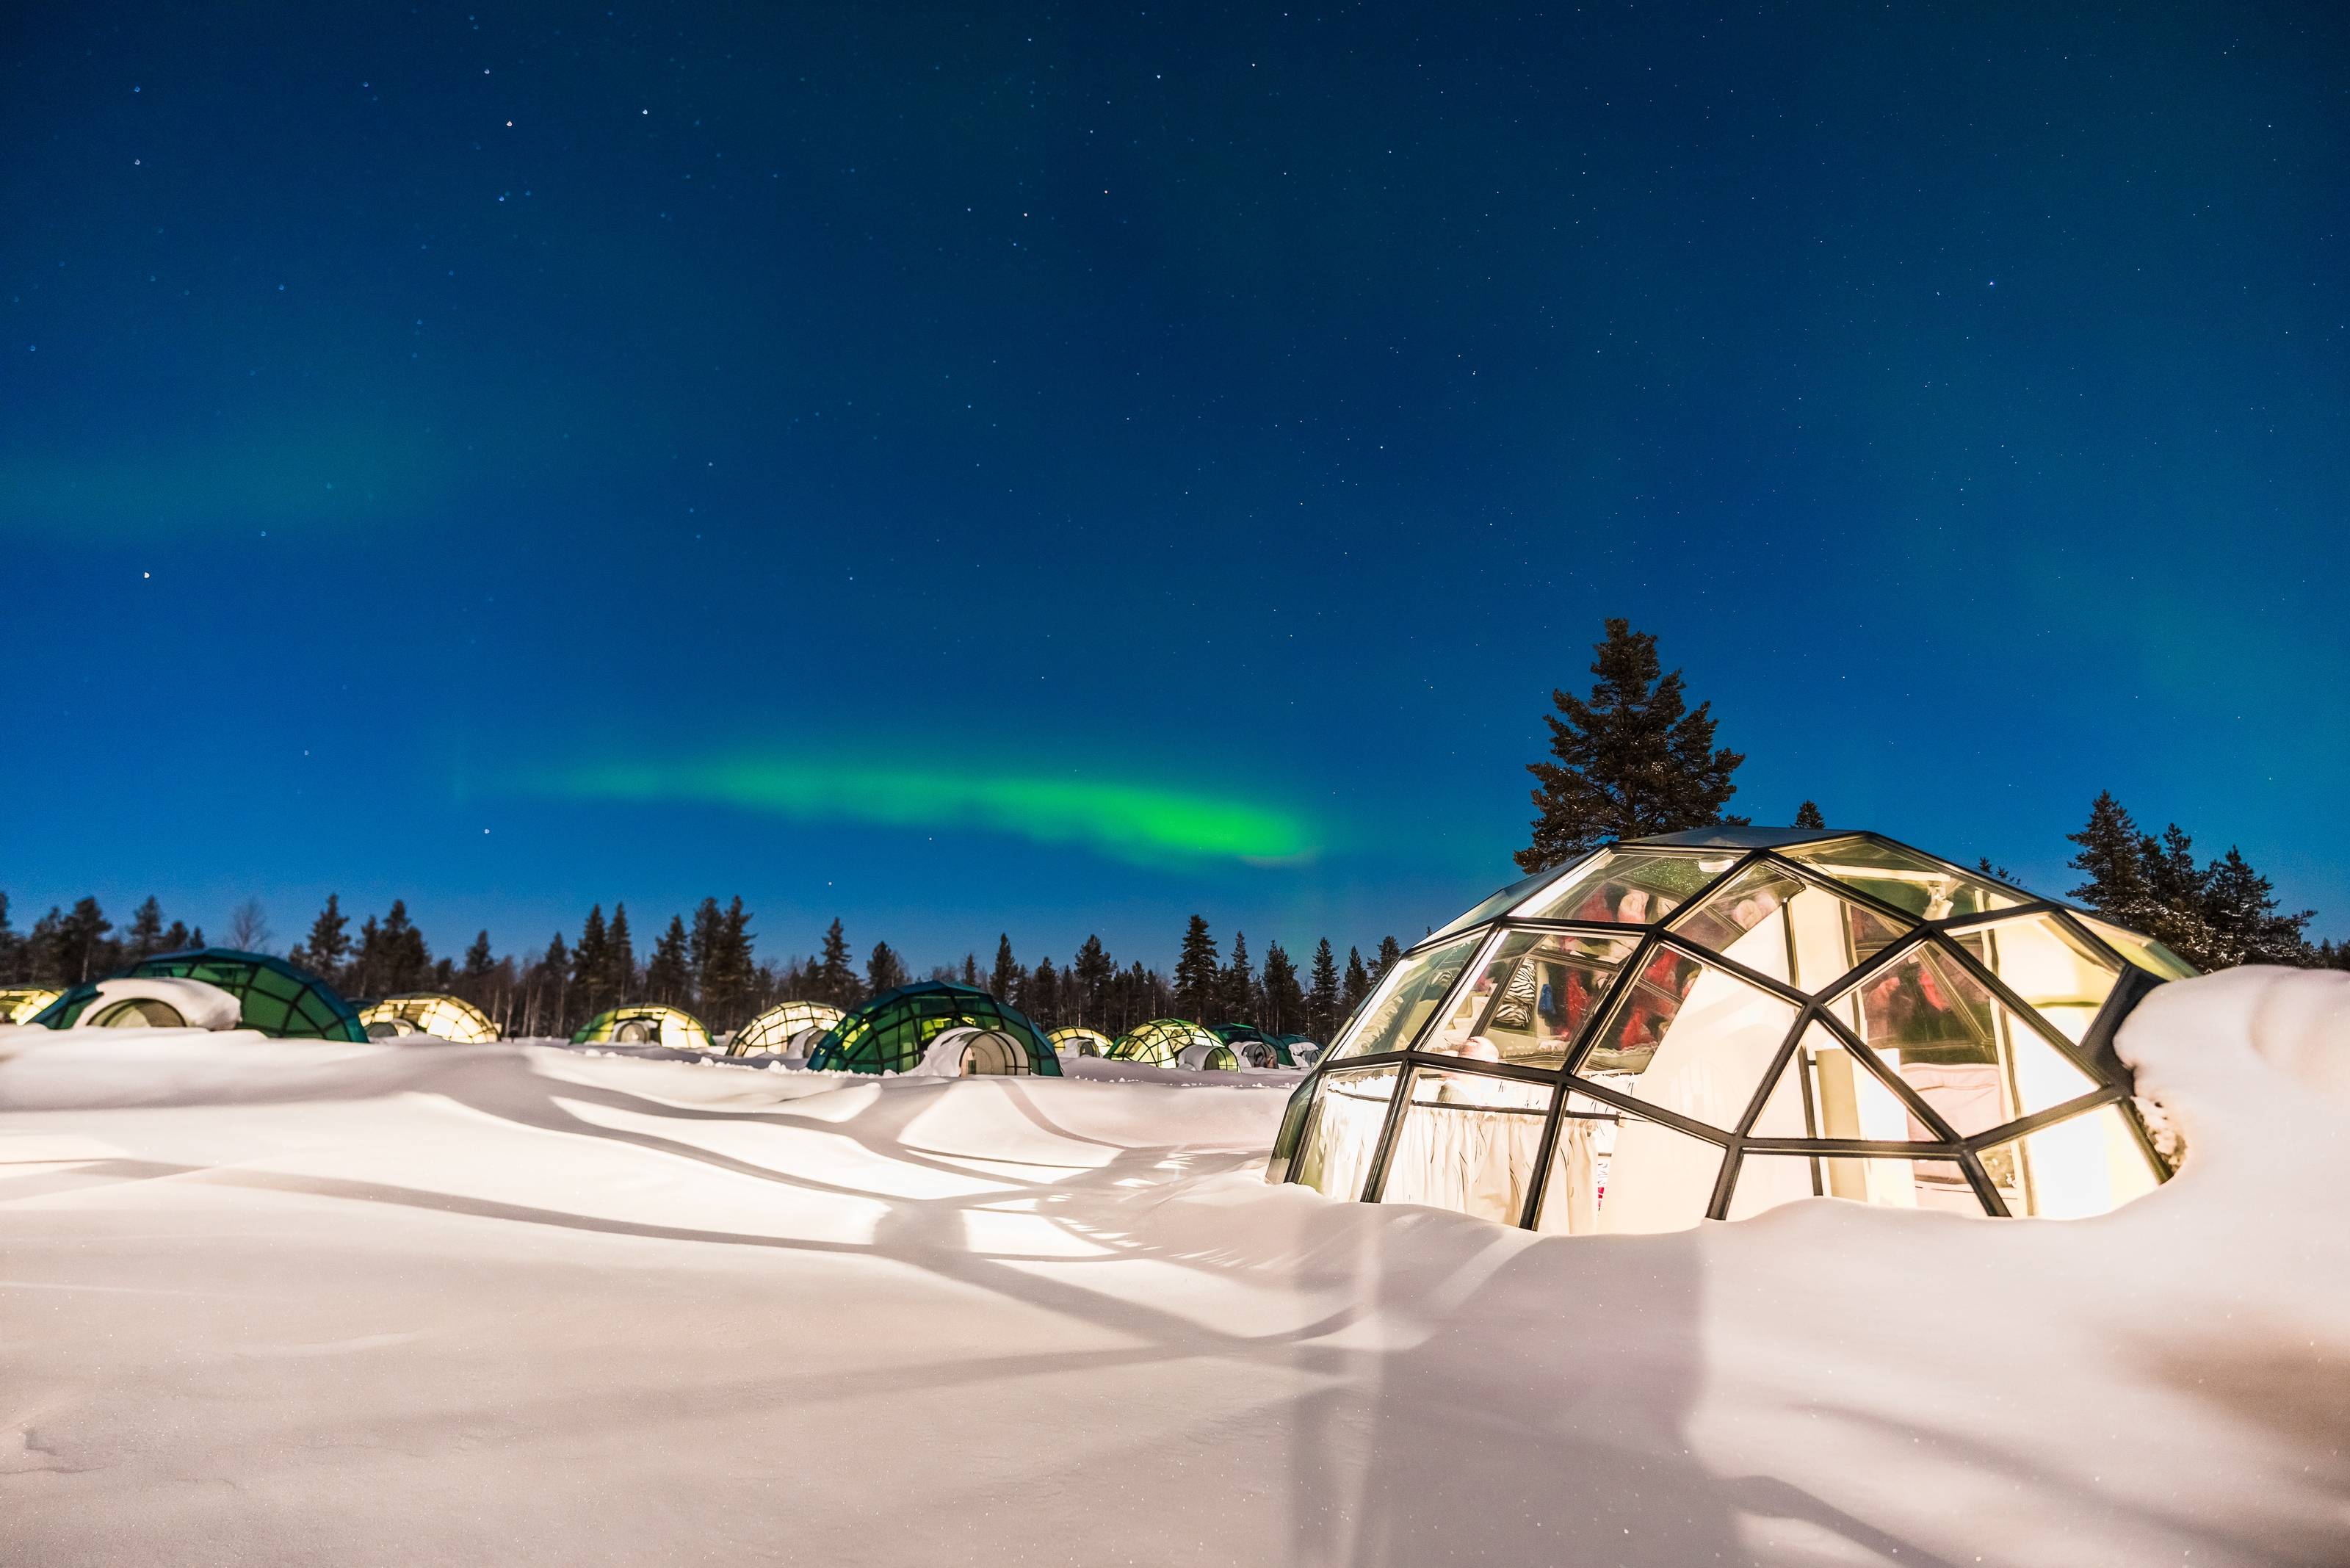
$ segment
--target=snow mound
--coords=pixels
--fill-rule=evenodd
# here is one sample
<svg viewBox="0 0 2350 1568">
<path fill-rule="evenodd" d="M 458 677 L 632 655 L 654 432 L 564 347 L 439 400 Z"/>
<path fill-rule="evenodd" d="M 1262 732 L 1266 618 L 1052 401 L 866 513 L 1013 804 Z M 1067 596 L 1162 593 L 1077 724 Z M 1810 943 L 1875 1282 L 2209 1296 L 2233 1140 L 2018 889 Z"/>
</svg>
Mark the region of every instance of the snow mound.
<svg viewBox="0 0 2350 1568">
<path fill-rule="evenodd" d="M 229 1033 L 0 1031 L 0 1491 L 13 1560 L 47 1564 L 868 1562 L 871 1563 L 2095 1563 L 2342 1562 L 2350 1518 L 2350 976 L 2245 971 L 2162 988 L 2124 1028 L 2118 1046 L 2181 1127 L 2190 1162 L 2164 1189 L 2096 1220 L 1997 1220 L 1811 1201 L 1678 1236 L 1540 1239 L 1434 1210 L 1335 1203 L 1259 1177 L 1293 1075 L 1166 1074 L 921 1079 L 745 1070 L 533 1045 L 336 1045 Z"/>
</svg>

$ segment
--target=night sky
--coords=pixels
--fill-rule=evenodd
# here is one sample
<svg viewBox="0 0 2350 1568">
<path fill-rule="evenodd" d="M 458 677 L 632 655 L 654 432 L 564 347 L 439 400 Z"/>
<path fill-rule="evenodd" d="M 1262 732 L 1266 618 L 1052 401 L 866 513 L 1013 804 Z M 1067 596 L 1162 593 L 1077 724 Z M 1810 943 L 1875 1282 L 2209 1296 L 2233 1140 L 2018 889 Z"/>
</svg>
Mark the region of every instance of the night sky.
<svg viewBox="0 0 2350 1568">
<path fill-rule="evenodd" d="M 2350 931 L 2350 628 L 2342 603 L 2350 473 L 2350 6 L 2003 6 L 1409 8 L 111 5 L 10 6 L 4 47 L 0 520 L 12 759 L 0 789 L 0 883 L 29 918 L 84 892 L 219 927 L 251 895 L 289 942 L 331 888 L 359 911 L 404 897 L 438 948 L 536 949 L 596 901 L 626 900 L 640 938 L 705 894 L 744 896 L 768 957 L 808 950 L 831 916 L 927 968 L 1011 933 L 1024 960 L 1102 934 L 1117 954 L 1166 963 L 1188 913 L 1296 948 L 1415 935 L 1512 877 L 1550 688 L 1581 687 L 1604 615 L 1654 631 L 1748 761 L 1732 810 L 1781 824 L 1799 803 L 2062 893 L 2070 831 L 2101 788 L 2267 870 L 2323 935 Z"/>
</svg>

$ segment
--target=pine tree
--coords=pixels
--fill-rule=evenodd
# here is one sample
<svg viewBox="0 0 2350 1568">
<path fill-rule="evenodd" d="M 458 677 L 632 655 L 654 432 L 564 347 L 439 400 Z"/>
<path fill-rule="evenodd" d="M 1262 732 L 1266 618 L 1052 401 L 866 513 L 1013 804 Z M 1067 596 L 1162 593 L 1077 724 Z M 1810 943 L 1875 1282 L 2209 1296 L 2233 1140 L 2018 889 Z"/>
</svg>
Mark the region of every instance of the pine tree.
<svg viewBox="0 0 2350 1568">
<path fill-rule="evenodd" d="M 112 927 L 94 898 L 85 897 L 78 900 L 56 928 L 57 969 L 69 983 L 80 983 L 102 976 L 115 967 L 118 949 L 106 936 Z"/>
<path fill-rule="evenodd" d="M 594 905 L 572 950 L 572 982 L 584 1012 L 590 1017 L 606 1010 L 609 965 L 609 943 L 600 903 Z"/>
<path fill-rule="evenodd" d="M 131 925 L 124 935 L 125 960 L 134 962 L 164 950 L 161 945 L 164 929 L 158 899 L 151 895 L 136 909 Z"/>
<path fill-rule="evenodd" d="M 1552 699 L 1561 717 L 1545 715 L 1555 761 L 1528 764 L 1541 786 L 1531 796 L 1538 810 L 1530 846 L 1514 857 L 1522 868 L 1531 873 L 1553 867 L 1612 840 L 1732 822 L 1722 811 L 1736 790 L 1731 776 L 1744 755 L 1712 746 L 1715 725 L 1707 701 L 1689 710 L 1679 670 L 1660 677 L 1654 635 L 1631 631 L 1625 618 L 1608 618 L 1590 672 L 1597 678 L 1587 701 L 1555 689 Z"/>
<path fill-rule="evenodd" d="M 704 898 L 694 911 L 689 943 L 689 954 L 697 994 L 706 998 L 709 991 L 709 976 L 714 954 L 722 940 L 723 913 L 713 896 Z M 842 970 L 848 971 L 847 950 L 844 940 L 839 949 Z M 835 933 L 838 932 L 838 923 L 836 919 Z"/>
<path fill-rule="evenodd" d="M 2226 964 L 2254 963 L 2311 966 L 2318 957 L 2305 940 L 2305 926 L 2314 916 L 2312 909 L 2288 915 L 2280 909 L 2271 879 L 2254 870 L 2233 846 L 2205 870 L 2203 907 L 2206 921 L 2217 937 L 2215 958 Z"/>
<path fill-rule="evenodd" d="M 885 940 L 876 943 L 868 958 L 866 971 L 868 990 L 875 995 L 908 983 L 910 978 L 902 959 Z"/>
<path fill-rule="evenodd" d="M 58 907 L 53 905 L 47 913 L 36 919 L 25 939 L 24 975 L 28 982 L 35 985 L 48 986 L 75 983 L 66 972 L 62 933 L 64 916 Z"/>
<path fill-rule="evenodd" d="M 2066 836 L 2079 847 L 2067 864 L 2084 874 L 2085 880 L 2071 890 L 2070 896 L 2126 926 L 2141 930 L 2150 929 L 2152 905 L 2141 846 L 2144 837 L 2131 817 L 2109 791 L 2102 792 L 2093 803 L 2090 818 L 2082 830 Z"/>
<path fill-rule="evenodd" d="M 1071 970 L 1076 992 L 1069 1004 L 1079 1024 L 1098 1030 L 1104 1028 L 1107 1016 L 1108 990 L 1117 971 L 1116 964 L 1097 935 L 1089 935 L 1072 961 Z"/>
<path fill-rule="evenodd" d="M 323 909 L 315 920 L 309 933 L 297 950 L 302 956 L 298 962 L 335 987 L 345 983 L 345 969 L 350 954 L 351 944 L 347 933 L 348 919 L 338 909 L 338 896 L 330 893 Z"/>
<path fill-rule="evenodd" d="M 623 903 L 617 902 L 608 931 L 605 990 L 616 1003 L 627 1001 L 636 992 L 637 972 L 633 946 Z"/>
<path fill-rule="evenodd" d="M 384 995 L 424 988 L 431 979 L 432 961 L 421 931 L 414 926 L 405 909 L 404 900 L 395 898 L 379 932 L 383 971 L 381 983 Z"/>
<path fill-rule="evenodd" d="M 1382 939 L 1378 950 L 1376 963 L 1369 976 L 1373 983 L 1383 978 L 1399 962 L 1402 950 L 1398 940 L 1391 935 Z"/>
<path fill-rule="evenodd" d="M 494 971 L 495 962 L 488 932 L 484 929 L 477 933 L 477 937 L 468 948 L 463 958 L 463 975 L 469 981 L 478 982 L 486 979 Z"/>
<path fill-rule="evenodd" d="M 828 928 L 822 943 L 820 958 L 815 971 L 815 998 L 845 1009 L 855 1006 L 860 1000 L 858 979 L 851 962 L 842 923 L 837 917 Z"/>
<path fill-rule="evenodd" d="M 1220 1000 L 1222 964 L 1216 944 L 1202 916 L 1191 916 L 1174 971 L 1174 1006 L 1179 1016 L 1205 1023 Z"/>
<path fill-rule="evenodd" d="M 1794 815 L 1793 826 L 1797 829 L 1825 830 L 1825 826 L 1824 817 L 1817 804 L 1808 798 L 1800 804 Z"/>
<path fill-rule="evenodd" d="M 1262 968 L 1263 1027 L 1272 1033 L 1278 1034 L 1298 1032 L 1306 1016 L 1306 1004 L 1295 965 L 1278 940 L 1268 943 Z"/>
<path fill-rule="evenodd" d="M 1342 1018 L 1342 992 L 1333 949 L 1326 937 L 1319 940 L 1312 961 L 1310 988 L 1306 999 L 1307 1032 L 1317 1043 L 1326 1045 L 1333 1042 L 1337 1025 Z"/>
<path fill-rule="evenodd" d="M 691 1002 L 693 983 L 688 938 L 682 919 L 674 915 L 666 930 L 659 940 L 646 969 L 645 990 L 651 1001 L 670 1005 L 685 1006 Z"/>
<path fill-rule="evenodd" d="M 1040 960 L 1029 975 L 1016 1003 L 1019 1009 L 1043 1028 L 1050 1030 L 1060 1026 L 1063 1009 L 1061 995 L 1061 978 L 1049 956 Z"/>
<path fill-rule="evenodd" d="M 1371 992 L 1373 981 L 1361 959 L 1358 949 L 1350 947 L 1342 985 L 1341 1002 L 1346 1013 L 1349 1016 L 1361 1006 Z"/>
<path fill-rule="evenodd" d="M 989 992 L 1002 1002 L 1011 1003 L 1019 988 L 1023 972 L 1014 957 L 1007 934 L 1000 934 L 999 945 L 987 987 Z"/>
<path fill-rule="evenodd" d="M 543 1029 L 547 1035 L 565 1036 L 571 1034 L 569 986 L 570 959 L 560 930 L 554 934 L 537 969 L 535 980 L 531 1027 L 534 1034 Z M 539 1010 L 542 1001 L 546 1010 L 543 1015 Z"/>
<path fill-rule="evenodd" d="M 1221 991 L 1221 1012 L 1224 1022 L 1253 1024 L 1257 1023 L 1261 1009 L 1256 978 L 1247 949 L 1244 932 L 1236 929 L 1229 961 L 1225 966 Z"/>
<path fill-rule="evenodd" d="M 733 1029 L 747 1021 L 756 977 L 753 934 L 749 926 L 750 917 L 739 895 L 733 898 L 720 919 L 702 981 L 701 995 L 704 1022 L 714 1029 Z M 852 973 L 847 986 L 853 997 L 857 986 Z"/>
</svg>

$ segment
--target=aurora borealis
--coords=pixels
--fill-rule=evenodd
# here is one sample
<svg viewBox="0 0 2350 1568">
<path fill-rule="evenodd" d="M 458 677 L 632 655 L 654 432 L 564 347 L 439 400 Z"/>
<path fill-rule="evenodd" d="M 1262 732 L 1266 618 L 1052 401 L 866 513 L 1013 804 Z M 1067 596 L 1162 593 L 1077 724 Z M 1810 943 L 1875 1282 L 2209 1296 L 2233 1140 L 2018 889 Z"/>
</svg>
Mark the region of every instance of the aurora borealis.
<svg viewBox="0 0 2350 1568">
<path fill-rule="evenodd" d="M 995 940 L 1064 954 L 1088 933 L 1162 962 L 1189 912 L 1292 946 L 1419 932 L 1511 877 L 1550 689 L 1580 686 L 1604 615 L 1651 630 L 1748 761 L 1732 809 L 1777 822 L 1798 802 L 2062 893 L 2070 832 L 2098 790 L 2251 858 L 2325 936 L 2350 932 L 2350 855 L 2325 835 L 2350 759 L 2350 639 L 2339 612 L 2350 429 L 2348 12 L 2313 5 L 1846 7 L 1720 16 L 1659 7 L 1480 16 L 1452 8 L 562 7 L 45 7 L 12 16 L 5 48 L 0 535 L 12 690 L 0 881 L 23 910 L 88 892 L 213 923 L 250 894 L 287 940 L 331 889 L 354 909 L 402 898 L 443 947 L 486 924 L 501 949 L 536 948 L 598 900 L 645 919 L 739 891 L 774 954 L 805 950 L 834 915 L 926 967 Z"/>
</svg>

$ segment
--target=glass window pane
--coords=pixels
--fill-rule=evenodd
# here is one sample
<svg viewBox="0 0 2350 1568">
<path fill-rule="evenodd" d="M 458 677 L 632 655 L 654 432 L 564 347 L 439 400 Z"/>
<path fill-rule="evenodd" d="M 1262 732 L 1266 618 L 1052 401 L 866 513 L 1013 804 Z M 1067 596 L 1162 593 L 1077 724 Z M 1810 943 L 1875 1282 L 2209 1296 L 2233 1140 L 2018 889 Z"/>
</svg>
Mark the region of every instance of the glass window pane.
<svg viewBox="0 0 2350 1568">
<path fill-rule="evenodd" d="M 1434 1206 L 1507 1224 L 1518 1224 L 1532 1187 L 1542 1133 L 1555 1090 L 1551 1086 L 1471 1074 L 1425 1071 L 1416 1074 L 1383 1185 L 1382 1201 Z"/>
<path fill-rule="evenodd" d="M 1471 937 L 1400 961 L 1381 984 L 1332 1057 L 1339 1059 L 1399 1049 L 1407 1045 L 1437 1007 L 1482 940 Z"/>
<path fill-rule="evenodd" d="M 1737 1127 L 1798 1016 L 1794 1005 L 1724 971 L 1669 950 L 1658 950 L 1607 1021 L 1578 1071 L 1586 1078 L 1726 1130 Z"/>
<path fill-rule="evenodd" d="M 1294 1179 L 1334 1198 L 1358 1199 L 1395 1091 L 1396 1067 L 1388 1065 L 1361 1071 L 1327 1074 L 1322 1078 L 1305 1137 L 1294 1166 Z"/>
<path fill-rule="evenodd" d="M 1940 919 L 2016 907 L 2022 896 L 1968 875 L 1927 856 L 1863 837 L 1819 844 L 1790 846 L 1779 851 L 1787 857 L 1814 868 L 1876 898 L 1926 919 Z"/>
<path fill-rule="evenodd" d="M 1595 937 L 1522 930 L 1507 932 L 1472 981 L 1457 994 L 1422 1048 L 1432 1052 L 1553 1068 L 1559 1066 L 1619 968 L 1638 944 L 1633 937 Z"/>
<path fill-rule="evenodd" d="M 1781 1074 L 1749 1135 L 1756 1137 L 1814 1137 L 1876 1141 L 1934 1141 L 1929 1130 L 1912 1117 L 1908 1106 L 1881 1079 L 1856 1058 L 1831 1031 L 1817 1023 L 1808 1025 L 1798 1049 Z"/>
<path fill-rule="evenodd" d="M 2080 1043 L 2120 974 L 2111 961 L 2098 954 L 2051 916 L 2041 914 L 1969 929 L 1955 939 L 2006 985 L 2073 1042 Z"/>
<path fill-rule="evenodd" d="M 1574 864 L 1524 877 L 1497 891 L 1440 929 L 1419 945 L 1439 940 L 1497 919 L 1513 907 L 1529 898 L 1536 888 L 1563 875 L 1573 875 Z"/>
<path fill-rule="evenodd" d="M 1735 855 L 1697 855 L 1613 850 L 1604 853 L 1571 878 L 1542 890 L 1514 912 L 1521 917 L 1630 924 L 1652 923 L 1661 919 L 1735 862 Z"/>
<path fill-rule="evenodd" d="M 1635 1116 L 1617 1116 L 1611 1107 L 1585 1096 L 1570 1096 L 1554 1153 L 1536 1229 L 1547 1232 L 1575 1234 L 1638 1234 L 1693 1228 L 1705 1215 L 1724 1154 L 1721 1147 Z"/>
<path fill-rule="evenodd" d="M 1929 944 L 1920 946 L 1856 988 L 1860 1036 L 1892 1068 L 1963 1137 L 1985 1133 L 2020 1116 L 2047 1109 L 2095 1089 L 2097 1084 L 2001 1003 L 1950 955 Z"/>
<path fill-rule="evenodd" d="M 2199 972 L 2183 959 L 2158 941 L 2077 911 L 2073 915 L 2135 966 L 2166 979 L 2192 978 Z"/>
<path fill-rule="evenodd" d="M 1763 863 L 1747 868 L 1672 922 L 1675 932 L 1755 971 L 1815 993 L 1825 990 L 1856 965 L 1898 940 L 1908 926 Z"/>
<path fill-rule="evenodd" d="M 2110 1104 L 1986 1151 L 1983 1160 L 2012 1214 L 2052 1218 L 2083 1218 L 2105 1213 L 2152 1189 L 2158 1183 L 2156 1170 L 2119 1106 Z"/>
</svg>

